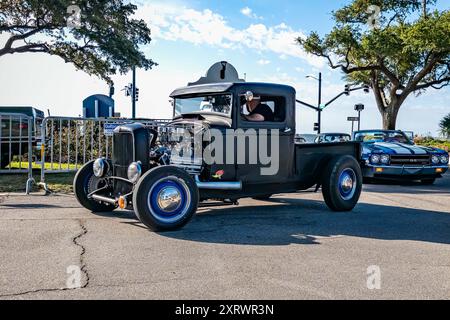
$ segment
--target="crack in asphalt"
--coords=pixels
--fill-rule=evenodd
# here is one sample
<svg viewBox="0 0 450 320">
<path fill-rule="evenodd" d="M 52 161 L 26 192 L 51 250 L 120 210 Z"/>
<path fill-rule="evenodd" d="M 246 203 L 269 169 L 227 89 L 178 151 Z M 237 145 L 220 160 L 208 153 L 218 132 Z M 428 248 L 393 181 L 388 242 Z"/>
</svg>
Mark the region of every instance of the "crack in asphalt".
<svg viewBox="0 0 450 320">
<path fill-rule="evenodd" d="M 47 288 L 31 290 L 21 292 L 17 293 L 5 294 L 0 294 L 0 298 L 14 297 L 19 296 L 36 293 L 44 292 L 67 291 L 85 288 L 89 285 L 90 279 L 89 274 L 87 270 L 87 265 L 85 259 L 86 248 L 79 241 L 83 236 L 87 234 L 88 231 L 85 225 L 83 220 L 79 219 L 78 221 L 81 228 L 81 232 L 72 238 L 72 243 L 81 248 L 81 252 L 79 257 L 80 269 L 82 273 L 85 277 L 85 281 L 83 285 L 79 287 L 71 288 L 67 287 L 61 288 Z"/>
<path fill-rule="evenodd" d="M 87 265 L 85 259 L 86 248 L 82 245 L 79 241 L 83 236 L 87 234 L 88 231 L 83 220 L 79 219 L 79 224 L 82 230 L 79 234 L 72 239 L 73 243 L 81 248 L 80 258 L 79 259 L 80 265 L 80 269 L 85 276 L 86 279 L 85 282 L 80 288 L 86 288 L 89 284 L 90 279 L 89 274 L 87 270 Z"/>
<path fill-rule="evenodd" d="M 0 298 L 20 296 L 28 294 L 38 293 L 43 292 L 47 292 L 62 291 L 75 290 L 71 288 L 51 288 L 49 289 L 38 289 L 21 292 L 17 293 L 9 294 L 4 294 L 0 295 Z"/>
</svg>

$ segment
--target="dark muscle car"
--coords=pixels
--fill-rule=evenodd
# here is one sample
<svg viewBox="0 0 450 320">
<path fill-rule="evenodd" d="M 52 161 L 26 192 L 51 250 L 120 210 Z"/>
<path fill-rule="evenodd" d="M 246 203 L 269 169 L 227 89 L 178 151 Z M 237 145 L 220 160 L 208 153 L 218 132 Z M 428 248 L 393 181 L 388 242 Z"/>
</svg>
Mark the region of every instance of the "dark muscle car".
<svg viewBox="0 0 450 320">
<path fill-rule="evenodd" d="M 362 148 L 361 165 L 364 178 L 373 179 L 419 180 L 424 184 L 432 184 L 439 177 L 448 170 L 449 157 L 447 152 L 440 149 L 415 145 L 402 131 L 396 130 L 365 130 L 354 132 L 353 139 L 362 143 Z"/>
</svg>

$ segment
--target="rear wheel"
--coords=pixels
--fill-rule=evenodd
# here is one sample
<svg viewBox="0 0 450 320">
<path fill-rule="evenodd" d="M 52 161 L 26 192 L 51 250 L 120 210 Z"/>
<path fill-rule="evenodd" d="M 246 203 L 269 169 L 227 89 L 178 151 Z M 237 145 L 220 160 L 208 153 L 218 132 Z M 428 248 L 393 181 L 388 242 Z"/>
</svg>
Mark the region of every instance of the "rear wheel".
<svg viewBox="0 0 450 320">
<path fill-rule="evenodd" d="M 90 161 L 83 166 L 77 173 L 74 178 L 73 187 L 74 192 L 77 199 L 80 204 L 87 209 L 93 212 L 103 212 L 112 211 L 117 207 L 111 204 L 101 203 L 94 200 L 88 198 L 87 195 L 92 192 L 106 185 L 102 179 L 96 177 L 93 172 L 93 162 L 95 161 Z"/>
<path fill-rule="evenodd" d="M 334 211 L 349 211 L 354 208 L 359 199 L 362 188 L 362 176 L 360 166 L 354 157 L 346 155 L 348 156 L 339 156 L 332 159 L 328 164 L 324 172 L 322 183 L 322 193 L 327 206 Z"/>
<path fill-rule="evenodd" d="M 422 185 L 430 185 L 434 184 L 434 183 L 436 179 L 434 178 L 430 178 L 428 179 L 422 179 L 421 182 Z"/>
<path fill-rule="evenodd" d="M 159 166 L 150 170 L 140 179 L 135 188 L 133 195 L 133 205 L 136 215 L 143 224 L 155 231 L 172 230 L 178 229 L 185 225 L 192 217 L 197 210 L 199 199 L 199 192 L 194 180 L 182 169 L 172 166 Z"/>
</svg>

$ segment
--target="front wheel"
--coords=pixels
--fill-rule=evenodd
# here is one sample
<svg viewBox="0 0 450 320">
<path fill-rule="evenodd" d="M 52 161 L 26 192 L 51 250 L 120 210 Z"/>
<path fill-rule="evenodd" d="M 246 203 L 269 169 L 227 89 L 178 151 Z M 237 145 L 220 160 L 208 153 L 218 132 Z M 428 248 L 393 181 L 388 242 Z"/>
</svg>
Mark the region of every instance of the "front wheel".
<svg viewBox="0 0 450 320">
<path fill-rule="evenodd" d="M 322 187 L 322 193 L 327 206 L 334 211 L 349 211 L 354 208 L 359 199 L 362 188 L 362 175 L 360 167 L 355 158 L 347 155 L 348 156 L 339 156 L 332 159 L 328 164 L 323 174 Z"/>
<path fill-rule="evenodd" d="M 104 212 L 113 211 L 117 207 L 111 204 L 101 203 L 87 197 L 90 193 L 101 188 L 105 186 L 105 180 L 95 177 L 93 170 L 93 165 L 94 159 L 81 167 L 75 176 L 73 184 L 73 189 L 76 197 L 79 203 L 84 207 L 89 210 L 93 212 Z"/>
<path fill-rule="evenodd" d="M 187 172 L 179 168 L 172 166 L 159 166 L 150 170 L 140 179 L 135 188 L 133 195 L 133 205 L 136 215 L 143 224 L 155 231 L 173 230 L 178 229 L 185 225 L 192 217 L 197 210 L 199 199 L 199 192 L 194 180 Z"/>
</svg>

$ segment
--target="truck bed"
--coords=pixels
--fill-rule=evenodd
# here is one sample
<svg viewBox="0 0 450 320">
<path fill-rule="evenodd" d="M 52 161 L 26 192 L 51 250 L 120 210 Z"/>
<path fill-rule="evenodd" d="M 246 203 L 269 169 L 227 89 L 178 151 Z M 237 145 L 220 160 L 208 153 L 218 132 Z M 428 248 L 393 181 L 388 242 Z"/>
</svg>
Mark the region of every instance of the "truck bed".
<svg viewBox="0 0 450 320">
<path fill-rule="evenodd" d="M 312 186 L 318 182 L 326 165 L 331 158 L 337 155 L 350 155 L 359 161 L 361 152 L 360 151 L 360 142 L 348 141 L 350 142 L 323 143 L 319 144 L 315 143 L 304 143 L 295 145 L 295 174 L 299 181 L 308 186 Z"/>
</svg>

